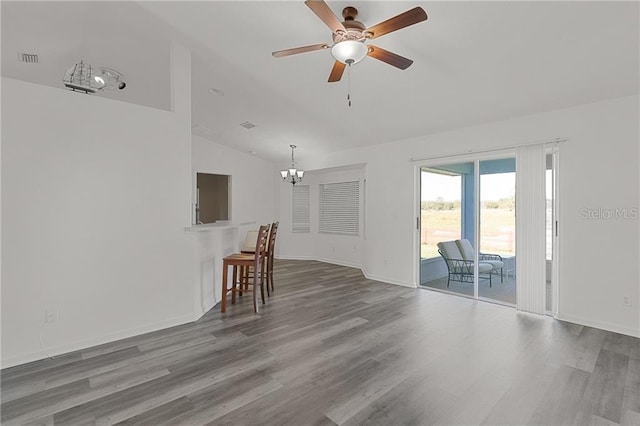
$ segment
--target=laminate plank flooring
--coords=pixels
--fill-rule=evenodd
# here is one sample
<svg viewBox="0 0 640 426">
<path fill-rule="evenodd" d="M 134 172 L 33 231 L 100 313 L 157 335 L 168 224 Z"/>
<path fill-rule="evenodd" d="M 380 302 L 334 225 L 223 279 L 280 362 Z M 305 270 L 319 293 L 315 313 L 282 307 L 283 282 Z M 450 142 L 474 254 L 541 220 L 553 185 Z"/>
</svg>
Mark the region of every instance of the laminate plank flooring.
<svg viewBox="0 0 640 426">
<path fill-rule="evenodd" d="M 275 260 L 275 293 L 255 316 L 250 297 L 246 296 L 221 315 L 218 305 L 198 321 L 19 366 L 0 371 L 2 425 L 370 425 L 530 424 L 535 425 L 640 425 L 640 339 L 515 311 L 511 308 L 436 292 L 394 286 L 365 279 L 359 270 L 319 262 Z"/>
</svg>

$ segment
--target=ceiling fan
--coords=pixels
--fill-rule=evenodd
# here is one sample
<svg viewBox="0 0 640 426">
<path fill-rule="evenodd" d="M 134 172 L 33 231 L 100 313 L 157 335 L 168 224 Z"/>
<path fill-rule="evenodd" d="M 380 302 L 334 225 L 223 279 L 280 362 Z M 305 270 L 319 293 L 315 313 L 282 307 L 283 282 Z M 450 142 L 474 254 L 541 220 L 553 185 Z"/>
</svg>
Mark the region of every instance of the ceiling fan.
<svg viewBox="0 0 640 426">
<path fill-rule="evenodd" d="M 379 47 L 364 43 L 365 42 L 423 21 L 427 19 L 427 13 L 420 7 L 416 7 L 368 28 L 356 19 L 358 12 L 356 8 L 349 6 L 342 10 L 343 22 L 335 15 L 323 0 L 308 0 L 304 3 L 332 30 L 333 45 L 322 43 L 283 50 L 273 52 L 272 55 L 277 58 L 308 52 L 326 49 L 330 49 L 335 61 L 329 77 L 328 82 L 336 82 L 340 80 L 347 65 L 352 65 L 362 60 L 365 56 L 369 56 L 403 70 L 409 67 L 413 61 Z"/>
</svg>

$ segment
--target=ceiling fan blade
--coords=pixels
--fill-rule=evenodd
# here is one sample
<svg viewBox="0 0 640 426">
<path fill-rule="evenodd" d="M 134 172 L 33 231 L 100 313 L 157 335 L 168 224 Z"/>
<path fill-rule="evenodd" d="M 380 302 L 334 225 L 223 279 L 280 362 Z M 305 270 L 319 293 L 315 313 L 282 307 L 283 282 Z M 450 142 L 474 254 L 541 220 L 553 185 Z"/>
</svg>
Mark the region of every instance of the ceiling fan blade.
<svg viewBox="0 0 640 426">
<path fill-rule="evenodd" d="M 323 0 L 308 0 L 304 2 L 331 30 L 334 33 L 341 32 L 346 33 L 346 30 L 342 23 Z"/>
<path fill-rule="evenodd" d="M 427 13 L 420 7 L 416 7 L 414 8 L 375 25 L 367 29 L 367 32 L 371 33 L 370 39 L 374 39 L 381 36 L 415 24 L 425 20 L 427 20 Z"/>
<path fill-rule="evenodd" d="M 344 63 L 337 61 L 336 60 L 332 69 L 329 77 L 328 82 L 336 82 L 340 81 L 346 66 Z"/>
<path fill-rule="evenodd" d="M 283 50 L 272 52 L 272 55 L 277 58 L 288 56 L 296 54 L 326 49 L 330 47 L 327 43 L 321 43 L 319 44 L 311 45 L 294 48 Z"/>
<path fill-rule="evenodd" d="M 391 52 L 375 46 L 368 45 L 368 51 L 367 55 L 374 58 L 398 68 L 403 70 L 409 67 L 413 62 L 412 60 L 406 58 Z"/>
</svg>

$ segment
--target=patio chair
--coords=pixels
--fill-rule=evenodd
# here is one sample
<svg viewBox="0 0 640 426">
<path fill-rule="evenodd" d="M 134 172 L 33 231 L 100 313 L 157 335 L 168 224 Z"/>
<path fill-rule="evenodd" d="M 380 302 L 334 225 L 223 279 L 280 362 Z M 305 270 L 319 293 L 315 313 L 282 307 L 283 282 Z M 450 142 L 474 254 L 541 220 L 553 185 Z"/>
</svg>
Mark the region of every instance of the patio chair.
<svg viewBox="0 0 640 426">
<path fill-rule="evenodd" d="M 500 255 L 496 254 L 479 253 L 479 263 L 489 263 L 492 267 L 490 274 L 495 275 L 500 275 L 502 284 L 504 281 L 503 276 L 504 261 Z M 475 259 L 475 252 L 473 247 L 468 239 L 460 239 L 455 241 L 462 256 L 462 259 L 471 260 Z"/>
<path fill-rule="evenodd" d="M 445 261 L 448 269 L 448 276 L 447 287 L 449 287 L 451 281 L 454 281 L 470 283 L 474 283 L 474 261 L 470 260 L 464 259 L 457 245 L 456 241 L 447 241 L 437 243 L 438 251 Z M 491 288 L 492 284 L 492 273 L 493 267 L 490 263 L 482 262 L 478 262 L 478 268 L 479 274 L 488 274 L 479 278 L 489 278 Z"/>
</svg>

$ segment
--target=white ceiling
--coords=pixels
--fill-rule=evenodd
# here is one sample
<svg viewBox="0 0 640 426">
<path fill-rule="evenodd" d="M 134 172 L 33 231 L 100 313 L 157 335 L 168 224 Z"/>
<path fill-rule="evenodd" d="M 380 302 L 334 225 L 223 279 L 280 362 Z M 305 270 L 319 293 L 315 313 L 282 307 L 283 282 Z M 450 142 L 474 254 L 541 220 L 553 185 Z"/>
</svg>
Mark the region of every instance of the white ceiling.
<svg viewBox="0 0 640 426">
<path fill-rule="evenodd" d="M 303 168 L 305 158 L 319 153 L 393 141 L 492 121 L 639 93 L 639 3 L 633 2 L 414 2 L 326 1 L 337 16 L 347 4 L 359 8 L 359 18 L 367 27 L 419 5 L 426 10 L 429 20 L 373 40 L 373 44 L 415 60 L 405 72 L 368 57 L 351 69 L 352 108 L 347 107 L 347 73 L 339 83 L 326 83 L 333 61 L 328 49 L 275 60 L 271 51 L 330 41 L 330 31 L 301 1 L 260 1 L 140 2 L 140 7 L 156 17 L 136 18 L 137 45 L 158 43 L 158 38 L 177 37 L 193 51 L 192 111 L 194 132 L 239 150 L 285 164 L 290 154 L 289 143 L 297 144 L 296 158 Z M 111 28 L 110 34 L 129 31 L 132 21 L 117 11 L 125 4 L 109 3 L 110 14 L 89 14 L 93 28 L 102 31 Z M 30 37 L 43 54 L 57 55 L 55 39 L 65 40 L 59 25 L 55 31 L 42 31 Z M 29 17 L 51 29 L 50 13 Z M 3 76 L 5 72 L 5 36 L 14 37 L 3 29 Z M 239 125 L 247 119 L 258 126 L 248 131 Z M 121 37 L 111 38 L 116 49 L 126 45 Z M 123 65 L 143 69 L 146 65 L 123 61 Z M 224 96 L 210 94 L 209 87 L 223 90 Z M 135 69 L 126 69 L 125 74 L 135 74 Z M 165 26 L 163 32 L 158 37 L 158 28 Z M 3 1 L 3 28 L 6 20 Z M 57 7 L 73 7 L 68 2 Z"/>
</svg>

